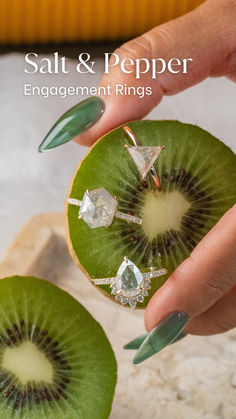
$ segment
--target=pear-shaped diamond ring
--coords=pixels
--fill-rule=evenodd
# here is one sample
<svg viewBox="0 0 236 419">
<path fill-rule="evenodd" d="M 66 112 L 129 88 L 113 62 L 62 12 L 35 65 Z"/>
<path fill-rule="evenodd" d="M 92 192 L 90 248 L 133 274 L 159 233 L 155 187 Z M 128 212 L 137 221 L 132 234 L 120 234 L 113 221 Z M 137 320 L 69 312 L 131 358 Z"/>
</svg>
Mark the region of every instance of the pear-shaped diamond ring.
<svg viewBox="0 0 236 419">
<path fill-rule="evenodd" d="M 117 273 L 116 277 L 93 279 L 92 278 L 92 282 L 96 285 L 110 285 L 112 290 L 111 294 L 114 295 L 115 299 L 124 305 L 128 304 L 133 310 L 138 302 L 143 303 L 145 296 L 148 296 L 148 291 L 151 287 L 150 283 L 152 278 L 156 278 L 160 276 L 166 275 L 168 272 L 166 268 L 156 269 L 158 268 L 150 268 L 148 272 L 142 273 L 135 264 L 131 261 L 125 256 L 123 261 L 120 266 Z"/>
</svg>

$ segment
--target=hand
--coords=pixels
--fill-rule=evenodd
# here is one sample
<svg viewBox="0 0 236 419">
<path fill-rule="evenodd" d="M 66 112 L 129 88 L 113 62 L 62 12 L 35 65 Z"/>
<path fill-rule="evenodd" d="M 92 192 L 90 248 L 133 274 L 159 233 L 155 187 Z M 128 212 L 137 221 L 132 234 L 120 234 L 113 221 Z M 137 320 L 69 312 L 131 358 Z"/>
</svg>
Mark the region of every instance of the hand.
<svg viewBox="0 0 236 419">
<path fill-rule="evenodd" d="M 126 122 L 144 117 L 159 103 L 164 95 L 172 95 L 198 83 L 207 77 L 226 76 L 236 82 L 236 0 L 208 0 L 195 10 L 179 18 L 161 25 L 155 28 L 139 37 L 128 42 L 115 51 L 121 59 L 128 57 L 133 59 L 146 58 L 150 60 L 153 58 L 162 57 L 167 61 L 174 57 L 183 58 L 192 57 L 193 61 L 190 65 L 188 74 L 172 74 L 167 71 L 158 75 L 157 79 L 152 79 L 149 73 L 142 75 L 141 79 L 136 79 L 134 74 L 125 74 L 117 67 L 111 68 L 110 74 L 103 76 L 100 86 L 114 85 L 118 83 L 125 83 L 129 86 L 151 86 L 153 94 L 140 99 L 136 96 L 104 96 L 105 106 L 105 111 L 99 120 L 92 127 L 82 134 L 75 138 L 78 143 L 88 146 L 108 131 Z"/>
<path fill-rule="evenodd" d="M 134 60 L 144 58 L 151 60 L 157 58 L 163 58 L 166 62 L 175 57 L 181 60 L 191 58 L 192 62 L 187 73 L 180 72 L 176 75 L 166 71 L 158 75 L 156 79 L 152 78 L 150 72 L 143 74 L 140 79 L 135 78 L 135 73 L 127 74 L 121 71 L 119 66 L 111 66 L 109 74 L 104 75 L 99 86 L 105 88 L 110 85 L 113 92 L 117 83 L 137 88 L 141 86 L 151 87 L 152 95 L 146 95 L 141 99 L 136 95 L 123 96 L 114 94 L 101 96 L 104 102 L 98 97 L 94 96 L 79 103 L 64 114 L 48 133 L 39 147 L 39 152 L 45 152 L 73 139 L 79 143 L 88 146 L 92 145 L 99 137 L 116 127 L 128 121 L 140 119 L 149 113 L 161 100 L 164 95 L 171 95 L 179 92 L 197 83 L 210 76 L 214 77 L 224 75 L 236 81 L 236 0 L 208 0 L 191 12 L 179 18 L 161 25 L 155 28 L 139 37 L 124 44 L 115 52 L 121 60 L 129 58 Z"/>
<path fill-rule="evenodd" d="M 147 333 L 129 343 L 126 348 L 138 349 L 141 343 L 145 340 L 134 358 L 135 363 L 141 362 L 159 351 L 174 340 L 185 333 L 205 335 L 224 332 L 236 326 L 236 211 L 236 206 L 227 212 L 224 216 L 196 247 L 188 259 L 183 262 L 151 299 L 146 310 L 145 318 Z M 174 94 L 201 81 L 208 76 L 226 76 L 236 81 L 236 2 L 232 0 L 221 0 L 217 2 L 209 0 L 201 6 L 188 14 L 173 21 L 163 24 L 138 38 L 128 42 L 115 52 L 122 58 L 129 57 L 135 59 L 145 57 L 149 59 L 157 57 L 164 57 L 166 61 L 173 57 L 193 57 L 194 69 L 187 74 L 175 74 L 163 73 L 156 79 L 151 79 L 150 75 L 142 75 L 141 85 L 152 86 L 153 94 L 141 100 L 134 96 L 105 96 L 106 110 L 98 122 L 75 140 L 81 144 L 91 145 L 99 136 L 125 122 L 143 117 L 160 102 L 164 94 L 169 95 Z M 103 77 L 100 86 L 113 85 L 119 82 L 131 86 L 138 86 L 140 81 L 114 67 L 109 75 Z"/>
<path fill-rule="evenodd" d="M 188 333 L 196 335 L 210 335 L 224 332 L 236 326 L 236 205 L 228 211 L 208 234 L 203 238 L 190 255 L 175 271 L 161 288 L 151 299 L 146 310 L 146 314 L 145 319 L 147 330 L 151 330 L 160 320 L 162 316 L 173 311 L 182 311 L 188 314 L 189 320 L 184 330 Z"/>
<path fill-rule="evenodd" d="M 82 102 L 74 111 L 75 122 L 78 113 L 83 111 L 85 126 L 94 122 L 89 119 L 93 113 L 97 122 L 89 129 L 75 138 L 77 142 L 88 146 L 106 132 L 128 121 L 142 118 L 160 102 L 163 96 L 175 94 L 197 83 L 210 76 L 226 76 L 236 81 L 236 0 L 208 0 L 195 10 L 175 20 L 166 23 L 125 44 L 115 52 L 122 59 L 128 57 L 133 59 L 144 58 L 150 59 L 160 57 L 167 61 L 174 57 L 182 58 L 191 57 L 194 65 L 187 74 L 180 73 L 176 74 L 165 72 L 159 75 L 156 79 L 152 79 L 149 73 L 143 75 L 141 80 L 130 74 L 125 74 L 117 67 L 112 67 L 112 71 L 102 79 L 100 86 L 114 85 L 120 83 L 130 86 L 152 86 L 153 95 L 140 99 L 136 96 L 104 96 L 105 112 L 98 101 L 91 100 L 90 104 Z M 196 247 L 188 259 L 183 262 L 151 299 L 146 310 L 145 320 L 148 333 L 129 343 L 126 348 L 136 348 L 140 347 L 134 359 L 135 364 L 140 362 L 156 353 L 180 336 L 181 332 L 206 335 L 220 333 L 236 326 L 236 206 L 226 213 L 216 225 Z M 60 138 L 51 133 L 42 144 L 40 151 L 45 151 L 71 139 L 78 133 L 78 126 L 73 120 L 69 132 L 58 134 Z"/>
<path fill-rule="evenodd" d="M 236 204 L 222 218 L 208 234 L 204 237 L 191 254 L 174 272 L 160 289 L 154 295 L 149 302 L 145 315 L 146 328 L 150 332 L 139 337 L 127 344 L 125 349 L 139 349 L 134 359 L 134 363 L 139 363 L 158 352 L 177 338 L 182 331 L 182 337 L 187 333 L 197 335 L 210 335 L 225 332 L 236 326 Z"/>
<path fill-rule="evenodd" d="M 96 124 L 76 139 L 80 144 L 89 145 L 106 132 L 125 122 L 141 118 L 151 111 L 161 100 L 163 96 L 175 94 L 197 83 L 210 76 L 226 76 L 236 81 L 236 0 L 208 0 L 195 10 L 175 20 L 159 26 L 139 37 L 126 43 L 116 51 L 120 58 L 129 57 L 135 59 L 144 57 L 150 59 L 161 56 L 167 61 L 173 57 L 193 57 L 194 69 L 186 74 L 171 74 L 167 72 L 160 74 L 157 79 L 152 79 L 149 74 L 142 75 L 141 85 L 151 86 L 153 94 L 140 100 L 135 96 L 104 96 L 106 107 L 104 114 Z M 139 363 L 156 353 L 185 333 L 206 335 L 224 332 L 236 326 L 236 206 L 229 210 L 193 251 L 189 258 L 182 263 L 150 300 L 145 315 L 146 328 L 148 332 L 126 345 L 126 349 L 139 349 L 134 359 L 134 363 Z M 130 74 L 123 74 L 118 67 L 113 67 L 111 72 L 103 77 L 100 86 L 113 85 L 121 83 L 137 87 L 141 82 Z"/>
</svg>

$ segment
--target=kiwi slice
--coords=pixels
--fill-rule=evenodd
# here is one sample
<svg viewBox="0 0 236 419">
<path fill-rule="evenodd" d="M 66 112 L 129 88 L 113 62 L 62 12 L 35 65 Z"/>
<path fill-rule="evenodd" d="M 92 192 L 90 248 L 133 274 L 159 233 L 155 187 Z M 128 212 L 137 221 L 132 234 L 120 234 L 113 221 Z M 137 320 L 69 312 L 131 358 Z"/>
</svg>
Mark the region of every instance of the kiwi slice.
<svg viewBox="0 0 236 419">
<path fill-rule="evenodd" d="M 82 199 L 86 189 L 91 190 L 103 187 L 111 194 L 119 198 L 118 210 L 143 218 L 142 226 L 115 219 L 111 228 L 103 227 L 92 229 L 82 220 L 78 220 L 78 207 L 67 205 L 67 219 L 69 247 L 74 260 L 90 278 L 114 277 L 125 255 L 143 271 L 151 267 L 166 267 L 169 274 L 152 280 L 149 295 L 137 306 L 145 308 L 150 298 L 182 261 L 189 256 L 192 250 L 202 238 L 234 203 L 236 199 L 236 157 L 229 148 L 209 133 L 196 126 L 175 121 L 144 121 L 131 122 L 129 126 L 138 137 L 143 146 L 166 146 L 157 159 L 154 165 L 162 185 L 162 192 L 155 190 L 152 180 L 147 178 L 146 182 L 141 183 L 139 173 L 125 146 L 129 141 L 124 131 L 121 127 L 110 132 L 99 140 L 88 153 L 77 170 L 69 189 L 68 197 Z M 106 295 L 110 295 L 112 290 L 108 284 L 98 286 Z"/>
<path fill-rule="evenodd" d="M 87 311 L 84 307 L 68 294 L 46 281 L 32 277 L 19 277 L 3 278 L 0 283 L 0 417 L 5 419 L 10 418 L 18 418 L 33 419 L 42 418 L 53 419 L 64 418 L 99 419 L 108 417 L 111 407 L 116 380 L 116 363 L 113 352 L 102 328 Z"/>
</svg>

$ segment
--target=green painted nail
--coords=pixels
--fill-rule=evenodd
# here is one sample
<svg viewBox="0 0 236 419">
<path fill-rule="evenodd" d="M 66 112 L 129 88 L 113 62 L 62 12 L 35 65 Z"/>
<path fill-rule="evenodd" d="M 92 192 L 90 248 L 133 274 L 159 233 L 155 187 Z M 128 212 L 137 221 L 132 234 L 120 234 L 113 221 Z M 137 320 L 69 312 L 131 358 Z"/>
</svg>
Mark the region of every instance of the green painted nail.
<svg viewBox="0 0 236 419">
<path fill-rule="evenodd" d="M 147 331 L 146 333 L 143 334 L 134 339 L 124 346 L 123 349 L 139 349 L 139 348 L 148 335 Z"/>
<path fill-rule="evenodd" d="M 188 335 L 186 334 L 188 333 L 182 332 L 169 344 L 173 344 L 179 341 Z"/>
<path fill-rule="evenodd" d="M 139 348 L 148 335 L 148 332 L 147 332 L 143 334 L 134 339 L 128 343 L 122 349 L 129 350 L 139 349 Z M 173 344 L 182 339 L 186 336 L 187 336 L 187 333 L 183 332 L 182 332 L 169 344 Z"/>
<path fill-rule="evenodd" d="M 150 332 L 144 341 L 141 345 L 134 358 L 132 363 L 137 364 L 142 362 L 160 351 L 175 340 L 179 335 L 185 326 L 188 320 L 188 317 L 186 313 L 176 311 L 168 315 Z"/>
<path fill-rule="evenodd" d="M 81 134 L 96 122 L 102 115 L 105 109 L 105 105 L 102 99 L 98 97 L 92 97 L 81 102 L 70 109 L 65 113 L 61 116 L 51 129 L 43 141 L 40 145 L 38 151 L 40 152 L 44 152 L 61 145 L 73 139 L 77 135 Z"/>
</svg>

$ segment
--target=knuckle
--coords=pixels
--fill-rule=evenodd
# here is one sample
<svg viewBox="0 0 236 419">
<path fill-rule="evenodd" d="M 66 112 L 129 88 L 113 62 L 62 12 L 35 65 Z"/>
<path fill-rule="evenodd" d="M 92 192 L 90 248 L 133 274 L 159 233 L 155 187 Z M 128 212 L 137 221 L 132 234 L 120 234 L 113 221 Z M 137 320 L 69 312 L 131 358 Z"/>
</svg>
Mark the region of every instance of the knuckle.
<svg viewBox="0 0 236 419">
<path fill-rule="evenodd" d="M 212 279 L 210 276 L 210 279 L 207 279 L 206 282 L 207 287 L 212 291 L 217 294 L 222 295 L 226 292 L 227 289 L 222 281 L 220 281 L 220 282 L 215 279 Z"/>
<path fill-rule="evenodd" d="M 229 330 L 226 325 L 225 323 L 218 321 L 217 320 L 214 324 L 214 328 L 217 332 L 218 333 L 223 333 Z"/>
<path fill-rule="evenodd" d="M 220 320 L 217 318 L 215 319 L 214 324 L 214 328 L 217 332 L 218 333 L 222 333 L 226 332 L 230 330 L 236 326 L 236 319 L 233 319 L 229 317 L 227 317 L 225 318 Z"/>
<path fill-rule="evenodd" d="M 123 44 L 118 50 L 122 50 L 124 54 L 128 53 L 130 57 L 135 59 L 144 57 L 150 59 L 155 57 L 155 50 L 161 46 L 163 51 L 166 48 L 170 48 L 174 46 L 176 41 L 176 30 L 175 26 L 172 22 L 168 22 L 168 24 L 160 25 L 136 38 Z"/>
<path fill-rule="evenodd" d="M 172 48 L 176 43 L 176 31 L 177 29 L 175 21 L 171 21 L 166 24 L 165 24 L 155 27 L 151 33 L 157 44 L 160 43 L 166 48 Z"/>
<path fill-rule="evenodd" d="M 228 291 L 232 284 L 232 280 L 230 276 L 225 272 L 217 272 L 213 270 L 209 270 L 207 271 L 206 280 L 206 285 L 214 295 L 219 296 L 219 297 L 223 295 Z"/>
<path fill-rule="evenodd" d="M 207 286 L 213 290 L 217 291 L 221 295 L 225 294 L 233 285 L 233 281 L 234 281 L 231 275 L 226 271 L 213 269 L 209 269 L 207 272 L 209 276 L 207 277 L 206 282 Z"/>
<path fill-rule="evenodd" d="M 223 265 L 217 265 L 215 266 L 210 266 L 202 267 L 202 272 L 205 278 L 205 286 L 209 289 L 215 294 L 220 296 L 224 294 L 233 286 L 234 280 L 230 274 L 227 270 L 227 265 L 225 270 Z M 189 259 L 195 268 L 198 269 L 199 266 L 201 266 L 201 261 L 199 257 L 194 252 L 190 255 Z M 207 252 L 207 246 L 206 249 Z"/>
<path fill-rule="evenodd" d="M 144 57 L 148 59 L 152 58 L 152 44 L 150 40 L 146 34 L 143 35 L 125 43 L 119 48 L 116 50 L 119 56 L 120 54 L 125 57 L 129 56 L 128 57 L 134 60 L 139 59 Z"/>
</svg>

